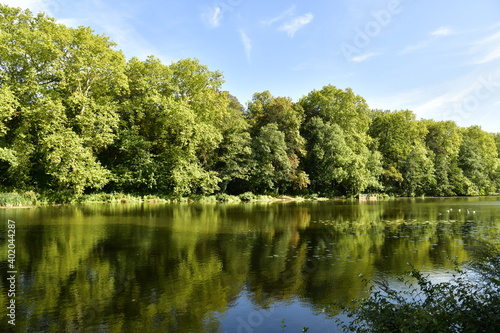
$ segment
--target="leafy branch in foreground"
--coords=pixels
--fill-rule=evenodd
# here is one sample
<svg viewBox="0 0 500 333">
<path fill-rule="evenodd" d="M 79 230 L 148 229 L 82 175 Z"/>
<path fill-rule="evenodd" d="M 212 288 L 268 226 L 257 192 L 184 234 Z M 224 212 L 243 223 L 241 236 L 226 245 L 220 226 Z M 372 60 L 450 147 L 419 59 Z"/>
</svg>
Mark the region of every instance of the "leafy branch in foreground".
<svg viewBox="0 0 500 333">
<path fill-rule="evenodd" d="M 466 264 L 463 270 L 457 269 L 453 279 L 448 282 L 432 283 L 429 278 L 414 268 L 399 280 L 409 289 L 403 290 L 397 290 L 388 285 L 387 281 L 380 282 L 373 286 L 371 295 L 366 299 L 355 301 L 357 306 L 353 309 L 344 309 L 345 313 L 353 320 L 349 324 L 344 323 L 342 327 L 345 331 L 360 332 L 487 332 L 500 331 L 500 250 L 492 245 L 488 244 L 483 244 L 473 249 L 474 260 Z"/>
</svg>

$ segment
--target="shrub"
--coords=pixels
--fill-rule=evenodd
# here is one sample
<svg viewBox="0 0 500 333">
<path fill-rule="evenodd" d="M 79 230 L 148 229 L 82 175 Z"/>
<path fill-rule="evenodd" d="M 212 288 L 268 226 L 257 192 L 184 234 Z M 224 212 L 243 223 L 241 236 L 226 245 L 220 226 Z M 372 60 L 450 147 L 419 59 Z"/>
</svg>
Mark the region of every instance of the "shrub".
<svg viewBox="0 0 500 333">
<path fill-rule="evenodd" d="M 230 195 L 223 193 L 221 193 L 216 195 L 216 200 L 219 202 L 232 203 L 236 202 L 240 202 L 241 200 L 239 197 Z"/>
<path fill-rule="evenodd" d="M 36 195 L 32 192 L 26 192 L 25 194 L 15 193 L 17 192 L 13 192 L 11 193 L 0 193 L 0 206 L 20 206 L 31 205 L 36 204 L 37 200 Z"/>
<path fill-rule="evenodd" d="M 457 270 L 453 280 L 448 282 L 432 283 L 429 278 L 414 268 L 399 281 L 406 283 L 408 289 L 401 292 L 390 287 L 387 282 L 380 282 L 372 287 L 372 293 L 368 298 L 358 301 L 355 309 L 343 309 L 348 316 L 355 319 L 350 323 L 344 325 L 342 329 L 355 332 L 500 332 L 500 250 L 490 245 L 482 245 L 479 250 L 475 250 L 474 260 L 465 265 L 465 270 Z"/>
<path fill-rule="evenodd" d="M 251 201 L 256 199 L 256 196 L 251 192 L 246 192 L 242 194 L 241 193 L 239 197 L 241 201 Z"/>
</svg>

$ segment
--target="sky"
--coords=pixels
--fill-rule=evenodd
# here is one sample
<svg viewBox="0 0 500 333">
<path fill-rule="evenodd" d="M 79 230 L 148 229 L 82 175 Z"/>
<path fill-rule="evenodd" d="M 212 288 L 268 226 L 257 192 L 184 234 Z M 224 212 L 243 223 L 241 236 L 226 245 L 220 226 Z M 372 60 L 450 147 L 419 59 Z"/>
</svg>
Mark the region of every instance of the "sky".
<svg viewBox="0 0 500 333">
<path fill-rule="evenodd" d="M 196 58 L 210 69 L 223 71 L 225 80 L 224 89 L 237 97 L 244 106 L 254 93 L 268 90 L 275 96 L 286 96 L 296 101 L 310 92 L 331 84 L 341 89 L 352 88 L 355 93 L 365 98 L 371 108 L 389 110 L 409 109 L 415 111 L 418 119 L 453 120 L 460 126 L 480 125 L 486 132 L 500 132 L 500 0 L 314 0 L 310 1 L 271 0 L 140 0 L 0 0 L 1 3 L 29 9 L 34 12 L 43 11 L 67 26 L 90 26 L 96 33 L 108 35 L 124 53 L 127 58 L 136 57 L 143 59 L 152 54 L 167 64 L 186 58 Z"/>
</svg>

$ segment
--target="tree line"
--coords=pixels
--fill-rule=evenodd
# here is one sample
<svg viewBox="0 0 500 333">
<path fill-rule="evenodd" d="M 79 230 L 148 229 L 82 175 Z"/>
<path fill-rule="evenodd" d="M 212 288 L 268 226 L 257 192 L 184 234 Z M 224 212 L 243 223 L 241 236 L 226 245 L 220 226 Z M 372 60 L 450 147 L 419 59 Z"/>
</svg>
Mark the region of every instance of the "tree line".
<svg viewBox="0 0 500 333">
<path fill-rule="evenodd" d="M 288 97 L 277 97 L 266 91 L 254 94 L 246 107 L 222 87 L 224 80 L 221 71 L 212 71 L 195 59 L 183 59 L 166 66 L 156 57 L 126 59 L 109 38 L 95 33 L 88 27 L 71 28 L 57 23 L 53 18 L 0 4 L 0 191 L 24 190 L 60 192 L 75 196 L 98 191 L 181 196 L 221 193 L 238 194 L 250 191 L 261 194 L 312 194 L 353 196 L 363 192 L 413 196 L 420 195 L 450 196 L 457 195 L 479 195 L 497 193 L 500 186 L 500 134 L 487 133 L 477 126 L 462 128 L 452 121 L 418 120 L 411 110 L 387 111 L 370 109 L 366 100 L 349 89 L 342 89 L 329 85 L 309 93 L 296 102 Z"/>
</svg>

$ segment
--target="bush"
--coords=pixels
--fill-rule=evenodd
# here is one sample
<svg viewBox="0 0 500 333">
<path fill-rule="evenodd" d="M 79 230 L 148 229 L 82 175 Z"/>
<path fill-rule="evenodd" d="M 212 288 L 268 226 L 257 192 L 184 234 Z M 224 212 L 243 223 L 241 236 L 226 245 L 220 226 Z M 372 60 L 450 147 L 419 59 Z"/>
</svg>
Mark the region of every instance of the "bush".
<svg viewBox="0 0 500 333">
<path fill-rule="evenodd" d="M 0 193 L 0 206 L 22 206 L 33 205 L 37 203 L 37 199 L 35 193 L 31 191 L 22 194 L 14 192 L 10 193 Z"/>
<path fill-rule="evenodd" d="M 241 201 L 251 201 L 256 199 L 256 196 L 251 192 L 246 192 L 242 194 L 241 193 L 239 197 Z"/>
<path fill-rule="evenodd" d="M 474 261 L 467 263 L 464 270 L 457 270 L 453 280 L 449 282 L 433 283 L 425 276 L 414 268 L 409 272 L 400 281 L 406 284 L 408 290 L 398 291 L 390 287 L 387 282 L 381 282 L 372 287 L 372 292 L 369 297 L 357 302 L 357 307 L 353 309 L 343 309 L 348 316 L 355 319 L 350 323 L 342 327 L 346 330 L 356 332 L 500 332 L 500 250 L 490 245 L 484 245 L 475 251 Z M 416 287 L 412 282 L 417 281 Z"/>
<path fill-rule="evenodd" d="M 216 200 L 219 202 L 231 203 L 240 202 L 241 200 L 239 197 L 230 195 L 223 193 L 221 193 L 216 195 Z"/>
</svg>

